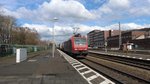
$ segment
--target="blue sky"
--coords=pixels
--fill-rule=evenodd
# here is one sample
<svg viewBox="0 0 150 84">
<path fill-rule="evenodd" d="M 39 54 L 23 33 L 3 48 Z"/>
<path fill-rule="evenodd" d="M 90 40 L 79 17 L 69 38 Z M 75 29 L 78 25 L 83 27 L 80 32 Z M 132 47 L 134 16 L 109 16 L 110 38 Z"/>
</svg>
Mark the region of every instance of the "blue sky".
<svg viewBox="0 0 150 84">
<path fill-rule="evenodd" d="M 71 35 L 73 31 L 72 27 L 78 27 L 80 28 L 78 32 L 85 34 L 92 30 L 97 29 L 102 30 L 117 29 L 118 22 L 121 22 L 122 26 L 121 24 L 123 30 L 139 28 L 148 27 L 150 26 L 150 12 L 149 14 L 150 8 L 150 0 L 0 0 L 0 7 L 3 12 L 4 15 L 9 15 L 15 17 L 17 20 L 17 24 L 24 27 L 35 28 L 40 34 L 43 40 L 44 39 L 51 39 L 51 34 L 54 23 L 52 21 L 53 18 L 56 17 L 60 20 L 59 21 L 55 23 L 55 34 L 57 35 L 62 35 L 66 34 L 67 35 Z M 58 38 L 55 39 L 60 39 L 64 40 L 63 38 L 59 36 Z"/>
</svg>

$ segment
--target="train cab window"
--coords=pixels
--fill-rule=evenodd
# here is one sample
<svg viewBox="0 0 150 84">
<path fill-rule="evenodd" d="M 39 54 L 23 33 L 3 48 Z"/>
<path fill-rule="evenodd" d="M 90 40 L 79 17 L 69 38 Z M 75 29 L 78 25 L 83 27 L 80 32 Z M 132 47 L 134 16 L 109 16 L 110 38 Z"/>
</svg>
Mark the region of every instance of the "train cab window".
<svg viewBox="0 0 150 84">
<path fill-rule="evenodd" d="M 75 44 L 78 45 L 85 45 L 86 43 L 86 39 L 84 38 L 75 38 Z"/>
</svg>

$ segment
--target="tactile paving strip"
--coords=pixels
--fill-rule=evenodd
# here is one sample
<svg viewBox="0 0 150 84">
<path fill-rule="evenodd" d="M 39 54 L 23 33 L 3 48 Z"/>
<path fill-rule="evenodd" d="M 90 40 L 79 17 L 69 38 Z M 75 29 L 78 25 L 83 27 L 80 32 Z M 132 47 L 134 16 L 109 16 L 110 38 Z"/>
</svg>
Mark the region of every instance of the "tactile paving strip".
<svg viewBox="0 0 150 84">
<path fill-rule="evenodd" d="M 84 79 L 87 80 L 88 83 L 91 84 L 115 84 L 115 83 L 103 76 L 90 68 L 77 60 L 68 55 L 63 52 L 59 50 L 58 50 L 63 57 L 73 66 Z"/>
</svg>

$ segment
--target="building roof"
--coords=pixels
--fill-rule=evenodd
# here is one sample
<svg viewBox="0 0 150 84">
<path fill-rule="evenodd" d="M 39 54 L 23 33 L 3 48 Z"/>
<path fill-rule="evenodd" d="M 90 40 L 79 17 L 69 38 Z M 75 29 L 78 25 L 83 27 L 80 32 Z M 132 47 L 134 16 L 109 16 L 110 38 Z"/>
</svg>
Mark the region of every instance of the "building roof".
<svg viewBox="0 0 150 84">
<path fill-rule="evenodd" d="M 102 30 L 94 30 L 92 31 L 91 31 L 87 34 L 95 32 L 100 32 Z"/>
</svg>

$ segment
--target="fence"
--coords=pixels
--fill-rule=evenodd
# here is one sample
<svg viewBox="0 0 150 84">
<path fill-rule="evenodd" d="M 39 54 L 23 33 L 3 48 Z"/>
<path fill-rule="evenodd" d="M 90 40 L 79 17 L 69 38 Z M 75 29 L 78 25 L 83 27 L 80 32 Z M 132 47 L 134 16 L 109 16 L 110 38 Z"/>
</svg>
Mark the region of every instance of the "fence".
<svg viewBox="0 0 150 84">
<path fill-rule="evenodd" d="M 17 48 L 26 48 L 27 49 L 27 53 L 39 51 L 50 49 L 50 46 L 46 46 L 34 45 L 14 45 L 4 44 L 0 44 L 0 57 L 9 55 L 14 54 L 15 54 Z"/>
</svg>

